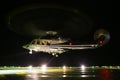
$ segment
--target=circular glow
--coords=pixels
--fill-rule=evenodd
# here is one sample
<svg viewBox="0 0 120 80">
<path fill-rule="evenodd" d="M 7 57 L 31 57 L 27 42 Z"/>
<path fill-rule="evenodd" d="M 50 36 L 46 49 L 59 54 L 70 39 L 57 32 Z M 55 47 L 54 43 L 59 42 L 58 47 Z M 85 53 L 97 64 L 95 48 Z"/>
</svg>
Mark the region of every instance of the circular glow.
<svg viewBox="0 0 120 80">
<path fill-rule="evenodd" d="M 85 66 L 83 65 L 81 65 L 81 69 L 84 70 L 85 70 Z"/>
<path fill-rule="evenodd" d="M 76 8 L 69 8 L 68 6 L 58 5 L 52 3 L 46 4 L 37 4 L 39 3 L 32 5 L 22 6 L 18 8 L 17 7 L 10 12 L 6 17 L 6 22 L 8 26 L 8 28 L 12 31 L 16 32 L 16 33 L 24 36 L 35 37 L 41 37 L 45 36 L 49 34 L 50 35 L 56 35 L 58 31 L 59 33 L 60 31 L 61 35 L 68 37 L 70 36 L 75 37 L 74 35 L 77 35 L 82 36 L 87 34 L 91 31 L 93 27 L 93 23 L 89 16 L 85 15 L 80 10 Z M 61 15 L 56 15 L 56 14 L 60 14 Z M 79 27 L 80 26 L 82 27 Z"/>
<path fill-rule="evenodd" d="M 47 67 L 45 64 L 41 66 L 42 71 L 45 72 Z"/>
<path fill-rule="evenodd" d="M 66 69 L 66 66 L 63 66 L 63 69 Z"/>
</svg>

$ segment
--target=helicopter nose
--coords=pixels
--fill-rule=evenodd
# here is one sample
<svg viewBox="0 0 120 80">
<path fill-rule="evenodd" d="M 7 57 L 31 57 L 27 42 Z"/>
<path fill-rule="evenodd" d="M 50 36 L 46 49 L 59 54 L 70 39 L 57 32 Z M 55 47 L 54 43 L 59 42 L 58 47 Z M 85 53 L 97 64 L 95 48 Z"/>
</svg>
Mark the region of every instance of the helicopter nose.
<svg viewBox="0 0 120 80">
<path fill-rule="evenodd" d="M 30 45 L 23 45 L 23 48 L 27 49 L 29 46 Z"/>
</svg>

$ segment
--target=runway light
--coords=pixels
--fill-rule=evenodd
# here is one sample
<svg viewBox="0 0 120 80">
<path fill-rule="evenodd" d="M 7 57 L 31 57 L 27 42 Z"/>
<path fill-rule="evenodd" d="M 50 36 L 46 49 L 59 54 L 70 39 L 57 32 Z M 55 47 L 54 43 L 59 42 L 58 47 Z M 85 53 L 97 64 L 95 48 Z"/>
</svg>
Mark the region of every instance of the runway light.
<svg viewBox="0 0 120 80">
<path fill-rule="evenodd" d="M 63 66 L 63 69 L 66 69 L 66 66 Z"/>
<path fill-rule="evenodd" d="M 81 69 L 84 70 L 85 70 L 85 66 L 83 65 L 81 65 Z"/>
<path fill-rule="evenodd" d="M 63 66 L 63 71 L 65 75 L 66 71 L 67 67 L 65 66 Z"/>
<path fill-rule="evenodd" d="M 117 69 L 120 69 L 120 66 L 117 66 Z"/>
<path fill-rule="evenodd" d="M 31 65 L 27 67 L 30 69 L 32 69 L 32 65 Z"/>
<path fill-rule="evenodd" d="M 47 67 L 45 64 L 41 66 L 42 71 L 45 72 Z"/>
<path fill-rule="evenodd" d="M 95 66 L 91 66 L 92 69 L 95 69 Z"/>
</svg>

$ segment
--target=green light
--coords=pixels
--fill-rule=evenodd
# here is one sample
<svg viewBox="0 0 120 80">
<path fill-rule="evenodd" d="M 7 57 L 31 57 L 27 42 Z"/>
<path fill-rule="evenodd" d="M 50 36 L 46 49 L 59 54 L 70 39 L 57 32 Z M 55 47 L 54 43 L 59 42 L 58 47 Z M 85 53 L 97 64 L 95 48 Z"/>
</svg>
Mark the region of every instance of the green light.
<svg viewBox="0 0 120 80">
<path fill-rule="evenodd" d="M 4 66 L 5 69 L 7 66 Z"/>
<path fill-rule="evenodd" d="M 120 66 L 117 66 L 118 69 L 120 69 Z"/>
<path fill-rule="evenodd" d="M 112 69 L 112 66 L 110 66 L 110 69 Z"/>
<path fill-rule="evenodd" d="M 104 66 L 104 68 L 107 68 L 107 66 Z"/>
<path fill-rule="evenodd" d="M 96 77 L 96 75 L 92 75 L 92 77 Z"/>
<path fill-rule="evenodd" d="M 14 66 L 11 66 L 11 68 L 14 68 Z"/>
<path fill-rule="evenodd" d="M 72 69 L 72 67 L 69 68 Z"/>
<path fill-rule="evenodd" d="M 90 67 L 93 69 L 95 69 L 95 66 Z"/>
</svg>

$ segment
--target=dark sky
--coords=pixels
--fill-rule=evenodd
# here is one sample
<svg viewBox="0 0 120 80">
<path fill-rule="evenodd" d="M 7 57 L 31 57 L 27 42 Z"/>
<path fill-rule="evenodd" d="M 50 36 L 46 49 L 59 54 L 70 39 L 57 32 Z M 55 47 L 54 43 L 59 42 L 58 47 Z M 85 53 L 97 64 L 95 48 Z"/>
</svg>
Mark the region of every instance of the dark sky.
<svg viewBox="0 0 120 80">
<path fill-rule="evenodd" d="M 53 2 L 48 1 L 26 0 L 8 0 L 10 1 L 5 0 L 4 1 L 0 1 L 0 32 L 1 36 L 0 43 L 1 44 L 0 51 L 0 65 L 19 65 L 24 66 L 32 64 L 35 65 L 39 65 L 43 63 L 48 63 L 48 65 L 53 66 L 67 65 L 72 66 L 79 66 L 80 64 L 93 65 L 119 65 L 120 63 L 120 59 L 118 56 L 120 55 L 115 51 L 114 35 L 112 23 L 112 2 L 111 0 L 107 1 L 102 0 L 98 1 L 89 0 L 77 1 L 73 0 L 69 1 L 60 1 L 56 2 L 52 1 Z M 38 53 L 31 55 L 28 54 L 28 51 L 22 48 L 22 45 L 27 44 L 30 40 L 31 42 L 31 38 L 26 37 L 18 34 L 8 29 L 8 26 L 6 25 L 5 18 L 6 14 L 13 10 L 14 9 L 20 6 L 28 4 L 37 3 L 48 3 L 61 4 L 66 6 L 70 6 L 75 8 L 81 11 L 89 16 L 94 24 L 93 25 L 92 31 L 94 31 L 100 28 L 103 28 L 109 31 L 111 36 L 110 41 L 109 43 L 100 48 L 93 50 L 87 50 L 71 51 L 62 54 L 57 57 L 57 58 L 52 56 L 52 55 L 40 53 Z M 85 38 L 85 40 L 91 37 L 92 39 L 93 37 L 93 33 L 95 32 L 91 32 L 91 34 L 84 36 L 86 37 L 82 37 L 80 38 Z M 80 41 L 77 34 L 73 37 L 78 37 L 74 39 L 79 39 L 76 41 Z"/>
</svg>

